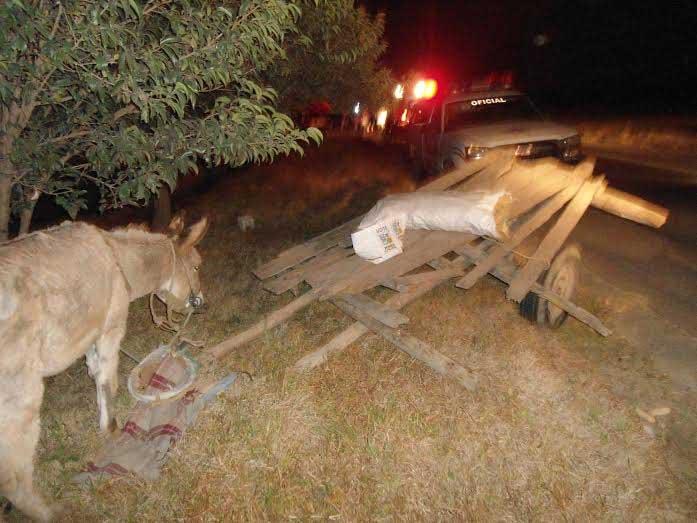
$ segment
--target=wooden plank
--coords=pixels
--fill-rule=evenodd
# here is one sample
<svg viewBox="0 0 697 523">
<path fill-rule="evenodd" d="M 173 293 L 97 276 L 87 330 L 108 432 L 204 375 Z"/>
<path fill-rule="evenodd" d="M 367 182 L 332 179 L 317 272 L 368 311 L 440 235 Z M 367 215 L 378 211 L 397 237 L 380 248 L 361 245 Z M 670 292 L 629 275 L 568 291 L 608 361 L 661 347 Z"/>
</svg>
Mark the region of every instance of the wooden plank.
<svg viewBox="0 0 697 523">
<path fill-rule="evenodd" d="M 202 353 L 209 358 L 221 359 L 235 349 L 251 341 L 260 336 L 266 331 L 278 325 L 315 301 L 320 297 L 320 291 L 313 289 L 286 305 L 265 316 L 251 327 L 242 332 L 227 339 L 207 349 Z"/>
<path fill-rule="evenodd" d="M 450 263 L 450 262 L 447 258 L 443 257 L 439 257 L 432 260 L 428 262 L 427 263 L 428 266 L 434 269 L 439 269 L 447 267 Z"/>
<path fill-rule="evenodd" d="M 611 331 L 595 316 L 589 312 L 541 285 L 535 282 L 529 290 L 535 293 L 566 311 L 571 315 L 597 332 L 601 335 L 606 337 L 610 335 Z M 493 276 L 503 282 L 508 284 L 514 276 L 516 268 L 513 263 L 504 261 L 488 272 Z M 459 251 L 470 260 L 475 263 L 482 258 L 468 246 Z"/>
<path fill-rule="evenodd" d="M 331 302 L 348 315 L 361 322 L 372 331 L 380 335 L 398 348 L 415 358 L 425 363 L 431 368 L 440 374 L 455 380 L 470 391 L 474 391 L 477 385 L 477 381 L 473 373 L 460 365 L 450 358 L 437 351 L 428 344 L 407 333 L 389 327 L 376 320 L 365 312 L 340 299 L 332 298 Z"/>
<path fill-rule="evenodd" d="M 557 168 L 557 163 L 546 162 L 534 168 L 530 165 L 525 165 L 520 161 L 516 161 L 508 172 L 498 179 L 493 187 L 493 191 L 505 191 L 510 193 L 514 198 L 520 194 L 524 194 L 530 187 L 534 187 L 539 180 L 548 173 L 554 172 Z"/>
<path fill-rule="evenodd" d="M 524 223 L 514 232 L 509 240 L 491 249 L 490 254 L 460 280 L 456 283 L 457 287 L 469 289 L 484 275 L 494 268 L 508 253 L 516 247 L 527 237 L 546 222 L 570 200 L 580 188 L 581 183 L 574 183 L 547 201 Z"/>
<path fill-rule="evenodd" d="M 334 277 L 326 281 L 321 285 L 326 297 L 332 296 L 340 292 L 345 292 L 357 294 L 376 286 L 388 278 L 404 274 L 422 265 L 436 257 L 441 256 L 471 242 L 476 236 L 466 233 L 442 231 L 420 231 L 407 231 L 405 238 L 405 249 L 403 253 L 380 264 L 373 264 L 356 256 L 347 259 L 346 263 Z"/>
<path fill-rule="evenodd" d="M 398 282 L 394 281 L 396 279 L 388 279 L 379 283 L 380 285 L 396 292 L 404 292 L 410 289 L 409 288 L 399 284 Z"/>
<path fill-rule="evenodd" d="M 322 346 L 302 358 L 291 368 L 296 372 L 309 370 L 325 363 L 331 355 L 340 352 L 356 341 L 369 331 L 361 322 L 355 322 Z M 387 299 L 384 305 L 395 310 L 401 309 L 445 282 L 447 278 L 439 281 L 431 281 L 415 285 L 400 294 L 394 295 Z M 450 261 L 445 258 L 438 258 L 438 268 L 444 269 L 451 265 L 466 264 L 470 263 L 466 258 L 459 256 Z M 478 245 L 467 245 L 468 250 L 473 256 L 478 257 L 482 255 L 485 244 L 483 242 Z"/>
<path fill-rule="evenodd" d="M 401 276 L 390 279 L 381 284 L 399 292 L 404 292 L 415 285 L 419 285 L 431 282 L 437 282 L 458 276 L 461 276 L 464 272 L 464 262 L 457 266 L 419 273 L 406 276 Z"/>
<path fill-rule="evenodd" d="M 413 286 L 425 284 L 432 282 L 438 282 L 463 275 L 466 269 L 471 263 L 464 259 L 458 262 L 450 262 L 445 259 L 447 263 L 439 263 L 435 271 L 428 271 L 392 278 L 387 280 L 387 287 L 400 292 L 404 292 L 408 289 Z M 478 252 L 480 256 L 489 248 L 496 243 L 493 239 L 485 239 L 474 246 L 467 246 L 474 252 Z"/>
<path fill-rule="evenodd" d="M 510 170 L 514 162 L 513 151 L 507 150 L 497 151 L 496 158 L 484 169 L 467 180 L 456 189 L 460 191 L 467 192 L 477 190 L 492 190 L 498 179 Z"/>
<path fill-rule="evenodd" d="M 548 232 L 524 267 L 519 270 L 511 282 L 507 290 L 507 297 L 512 300 L 520 302 L 545 269 L 549 267 L 550 263 L 581 218 L 589 206 L 595 194 L 605 183 L 604 175 L 585 182 L 582 187 L 563 211 L 557 221 Z"/>
<path fill-rule="evenodd" d="M 303 262 L 338 244 L 345 244 L 350 245 L 350 234 L 356 230 L 364 215 L 361 215 L 306 242 L 295 246 L 281 252 L 273 259 L 257 268 L 253 272 L 259 279 L 263 280 L 278 274 Z M 502 157 L 506 153 L 497 151 L 484 160 L 475 162 L 466 162 L 451 172 L 439 177 L 416 190 L 418 192 L 443 191 L 487 167 L 490 163 Z"/>
<path fill-rule="evenodd" d="M 337 261 L 345 258 L 353 254 L 353 250 L 339 246 L 335 246 L 330 249 L 282 274 L 277 278 L 268 280 L 264 283 L 263 288 L 275 294 L 281 294 L 299 285 L 305 278 L 309 274 L 315 271 L 320 271 Z"/>
<path fill-rule="evenodd" d="M 336 228 L 306 242 L 295 246 L 282 252 L 272 260 L 252 271 L 259 279 L 263 280 L 280 273 L 297 265 L 335 246 L 348 237 L 355 230 L 362 219 L 363 214 L 343 224 Z"/>
<path fill-rule="evenodd" d="M 534 185 L 532 184 L 524 189 L 515 192 L 511 192 L 512 197 L 512 201 L 506 210 L 505 219 L 510 221 L 519 217 L 549 198 L 557 194 L 571 183 L 572 179 L 566 175 L 557 175 L 557 173 L 551 173 L 546 177 L 540 176 Z"/>
<path fill-rule="evenodd" d="M 318 271 L 308 274 L 305 281 L 314 288 L 329 286 L 332 282 L 344 280 L 351 277 L 355 277 L 362 271 L 368 270 L 375 265 L 355 255 L 332 264 L 331 271 Z M 403 239 L 403 247 L 405 251 L 411 250 L 414 245 L 418 245 L 426 235 L 426 231 L 407 231 Z M 391 260 L 382 263 L 387 263 Z"/>
<path fill-rule="evenodd" d="M 453 271 L 452 267 L 457 264 L 459 272 L 455 275 L 462 275 L 465 266 L 461 263 L 455 263 L 442 256 L 426 263 L 425 265 L 435 270 L 427 271 L 405 276 L 399 276 L 392 278 L 388 278 L 379 283 L 383 286 L 397 292 L 406 292 L 414 286 L 432 281 L 436 281 L 440 279 L 448 279 Z M 480 242 L 478 249 L 483 244 L 490 245 L 490 240 L 484 242 Z"/>
<path fill-rule="evenodd" d="M 340 300 L 355 308 L 360 310 L 371 317 L 389 327 L 394 328 L 399 328 L 400 326 L 409 322 L 409 318 L 395 310 L 388 307 L 378 302 L 363 294 L 342 294 L 335 297 L 335 300 Z"/>
<path fill-rule="evenodd" d="M 530 187 L 527 191 L 521 192 L 520 198 L 514 195 L 514 201 L 508 210 L 510 218 L 518 217 L 568 186 L 588 179 L 592 175 L 595 164 L 595 158 L 589 157 L 573 168 L 558 162 L 555 170 L 542 170 L 534 185 Z"/>
<path fill-rule="evenodd" d="M 464 162 L 452 171 L 441 176 L 417 189 L 417 192 L 431 192 L 444 191 L 470 177 L 480 172 L 496 161 L 500 160 L 506 156 L 511 156 L 510 152 L 497 150 L 487 157 L 481 160 Z"/>
</svg>

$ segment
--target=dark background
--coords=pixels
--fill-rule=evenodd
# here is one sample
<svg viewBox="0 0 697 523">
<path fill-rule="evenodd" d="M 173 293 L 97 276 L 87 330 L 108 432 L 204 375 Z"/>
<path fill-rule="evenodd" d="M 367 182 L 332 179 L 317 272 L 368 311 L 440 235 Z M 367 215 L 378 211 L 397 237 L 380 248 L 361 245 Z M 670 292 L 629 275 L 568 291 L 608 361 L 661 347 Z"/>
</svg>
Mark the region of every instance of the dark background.
<svg viewBox="0 0 697 523">
<path fill-rule="evenodd" d="M 386 35 L 389 47 L 382 61 L 398 75 L 414 70 L 431 75 L 443 81 L 462 80 L 492 71 L 513 70 L 518 85 L 535 95 L 538 101 L 558 108 L 624 113 L 694 114 L 697 110 L 697 1 L 632 2 L 604 0 L 540 0 L 534 1 L 497 0 L 431 1 L 401 0 L 367 0 L 362 3 L 373 13 L 383 11 L 387 16 Z M 535 44 L 535 35 L 544 35 L 547 40 L 543 45 Z"/>
</svg>

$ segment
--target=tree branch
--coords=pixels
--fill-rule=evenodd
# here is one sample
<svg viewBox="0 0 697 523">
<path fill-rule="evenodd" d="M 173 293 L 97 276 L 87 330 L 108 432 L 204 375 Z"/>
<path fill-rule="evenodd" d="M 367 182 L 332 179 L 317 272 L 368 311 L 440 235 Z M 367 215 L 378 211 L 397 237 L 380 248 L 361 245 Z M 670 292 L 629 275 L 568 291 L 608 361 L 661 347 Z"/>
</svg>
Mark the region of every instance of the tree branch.
<svg viewBox="0 0 697 523">
<path fill-rule="evenodd" d="M 114 113 L 112 120 L 112 122 L 116 122 L 121 118 L 127 115 L 137 112 L 138 108 L 133 104 L 128 104 L 130 105 L 125 106 Z"/>
<path fill-rule="evenodd" d="M 76 131 L 57 137 L 44 141 L 39 145 L 43 145 L 59 143 L 70 140 L 70 139 L 79 137 L 87 135 L 92 133 L 94 131 L 86 130 L 79 130 L 81 131 Z"/>
</svg>

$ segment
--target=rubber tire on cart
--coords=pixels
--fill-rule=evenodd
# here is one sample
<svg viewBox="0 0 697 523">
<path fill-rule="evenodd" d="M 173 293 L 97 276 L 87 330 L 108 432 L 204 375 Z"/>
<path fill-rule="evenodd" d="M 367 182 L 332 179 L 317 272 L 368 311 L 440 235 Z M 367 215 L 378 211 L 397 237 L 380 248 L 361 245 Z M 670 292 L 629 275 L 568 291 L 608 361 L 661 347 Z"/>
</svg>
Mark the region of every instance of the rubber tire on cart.
<svg viewBox="0 0 697 523">
<path fill-rule="evenodd" d="M 541 285 L 548 289 L 569 300 L 573 297 L 579 277 L 580 271 L 581 252 L 580 247 L 574 244 L 565 248 L 555 257 L 547 271 L 543 274 Z M 522 316 L 531 321 L 555 329 L 561 326 L 569 314 L 533 292 L 529 292 L 520 303 L 520 312 Z"/>
</svg>

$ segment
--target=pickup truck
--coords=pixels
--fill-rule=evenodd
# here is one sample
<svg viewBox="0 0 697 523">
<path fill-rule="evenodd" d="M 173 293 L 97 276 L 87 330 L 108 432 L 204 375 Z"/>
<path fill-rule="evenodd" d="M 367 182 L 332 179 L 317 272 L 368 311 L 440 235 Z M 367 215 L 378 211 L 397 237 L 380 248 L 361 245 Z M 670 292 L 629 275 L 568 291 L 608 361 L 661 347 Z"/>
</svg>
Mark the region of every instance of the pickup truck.
<svg viewBox="0 0 697 523">
<path fill-rule="evenodd" d="M 503 146 L 515 146 L 516 156 L 524 158 L 556 157 L 568 163 L 575 163 L 581 159 L 580 137 L 576 129 L 546 120 L 525 94 L 514 90 L 494 90 L 490 91 L 464 91 L 437 98 L 417 102 L 411 110 L 410 122 L 406 132 L 409 157 L 420 170 L 435 174 L 452 167 L 462 162 L 480 159 L 492 148 Z"/>
</svg>

